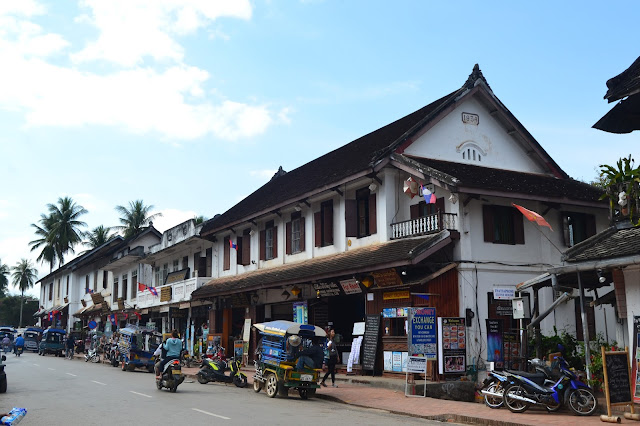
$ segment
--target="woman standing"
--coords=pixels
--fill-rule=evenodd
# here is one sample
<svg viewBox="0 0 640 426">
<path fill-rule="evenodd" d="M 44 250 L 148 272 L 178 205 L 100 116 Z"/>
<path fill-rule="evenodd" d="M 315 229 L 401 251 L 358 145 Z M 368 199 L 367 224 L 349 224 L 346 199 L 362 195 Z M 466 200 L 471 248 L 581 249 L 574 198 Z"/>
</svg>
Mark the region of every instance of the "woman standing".
<svg viewBox="0 0 640 426">
<path fill-rule="evenodd" d="M 335 345 L 335 330 L 331 329 L 329 333 L 329 339 L 327 343 L 327 348 L 329 353 L 328 366 L 328 370 L 321 382 L 321 385 L 325 387 L 327 386 L 325 382 L 327 378 L 331 374 L 332 386 L 337 387 L 335 383 L 335 369 L 338 359 L 338 353 L 337 349 Z"/>
</svg>

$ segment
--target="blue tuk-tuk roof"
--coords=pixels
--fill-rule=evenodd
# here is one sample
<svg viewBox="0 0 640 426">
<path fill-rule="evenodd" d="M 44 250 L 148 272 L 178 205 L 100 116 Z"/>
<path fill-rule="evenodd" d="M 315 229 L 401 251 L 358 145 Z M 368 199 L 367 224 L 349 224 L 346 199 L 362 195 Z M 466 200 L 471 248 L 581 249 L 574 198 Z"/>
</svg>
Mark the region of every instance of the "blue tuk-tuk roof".
<svg viewBox="0 0 640 426">
<path fill-rule="evenodd" d="M 43 331 L 43 329 L 39 327 L 27 327 L 24 332 L 31 331 L 42 333 Z"/>
<path fill-rule="evenodd" d="M 66 334 L 66 330 L 53 328 L 50 328 L 43 331 L 43 335 L 45 333 L 55 333 Z"/>
<path fill-rule="evenodd" d="M 302 324 L 284 320 L 276 320 L 276 321 L 254 324 L 254 327 L 264 334 L 268 334 L 282 336 L 289 334 L 309 333 L 314 335 L 317 337 L 326 337 L 326 332 L 320 327 L 307 324 Z"/>
</svg>

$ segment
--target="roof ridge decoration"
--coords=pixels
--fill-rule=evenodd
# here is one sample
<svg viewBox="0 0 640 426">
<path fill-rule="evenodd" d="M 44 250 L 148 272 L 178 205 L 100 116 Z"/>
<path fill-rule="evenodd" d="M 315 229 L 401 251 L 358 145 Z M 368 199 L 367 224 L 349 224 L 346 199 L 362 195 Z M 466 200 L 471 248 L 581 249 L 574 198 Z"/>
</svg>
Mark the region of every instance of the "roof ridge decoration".
<svg viewBox="0 0 640 426">
<path fill-rule="evenodd" d="M 471 88 L 475 87 L 477 81 L 480 80 L 486 85 L 489 90 L 491 89 L 487 81 L 479 67 L 480 66 L 476 63 L 473 68 L 472 72 L 469 76 L 463 87 L 471 89 Z"/>
</svg>

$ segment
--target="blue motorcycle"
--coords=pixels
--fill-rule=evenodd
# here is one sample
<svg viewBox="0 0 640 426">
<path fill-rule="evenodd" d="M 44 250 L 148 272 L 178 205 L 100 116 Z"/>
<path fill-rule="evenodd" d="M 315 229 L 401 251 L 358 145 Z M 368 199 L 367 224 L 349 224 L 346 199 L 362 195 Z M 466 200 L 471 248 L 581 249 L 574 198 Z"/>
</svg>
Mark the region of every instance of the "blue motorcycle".
<svg viewBox="0 0 640 426">
<path fill-rule="evenodd" d="M 597 399 L 592 389 L 578 378 L 562 357 L 557 357 L 556 361 L 561 373 L 560 378 L 550 387 L 543 386 L 524 376 L 513 374 L 509 376 L 509 384 L 504 391 L 504 403 L 511 412 L 520 413 L 525 411 L 532 405 L 539 405 L 544 407 L 549 411 L 556 411 L 565 404 L 576 414 L 582 416 L 592 415 L 596 410 L 598 405 Z"/>
</svg>

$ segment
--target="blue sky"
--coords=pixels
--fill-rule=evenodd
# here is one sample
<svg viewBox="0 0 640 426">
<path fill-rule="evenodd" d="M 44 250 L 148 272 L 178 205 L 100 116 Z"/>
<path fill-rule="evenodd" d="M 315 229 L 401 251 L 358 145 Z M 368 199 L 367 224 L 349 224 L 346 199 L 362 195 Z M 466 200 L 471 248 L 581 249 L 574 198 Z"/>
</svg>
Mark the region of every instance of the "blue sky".
<svg viewBox="0 0 640 426">
<path fill-rule="evenodd" d="M 118 225 L 116 207 L 140 198 L 165 215 L 155 223 L 161 231 L 195 215 L 210 217 L 226 210 L 267 181 L 280 165 L 288 171 L 397 119 L 460 87 L 478 62 L 493 91 L 565 171 L 575 179 L 594 180 L 598 164 L 613 164 L 620 156 L 638 155 L 638 134 L 612 135 L 590 127 L 613 106 L 603 100 L 607 80 L 627 68 L 639 56 L 635 26 L 621 23 L 621 17 L 640 14 L 640 2 L 538 2 L 334 1 L 86 0 L 78 2 L 23 0 L 0 2 L 0 182 L 0 260 L 12 267 L 22 258 L 35 259 L 27 243 L 35 238 L 31 226 L 60 196 L 70 196 L 90 211 L 83 217 L 89 227 Z M 41 277 L 50 271 L 48 265 L 36 264 Z"/>
</svg>

